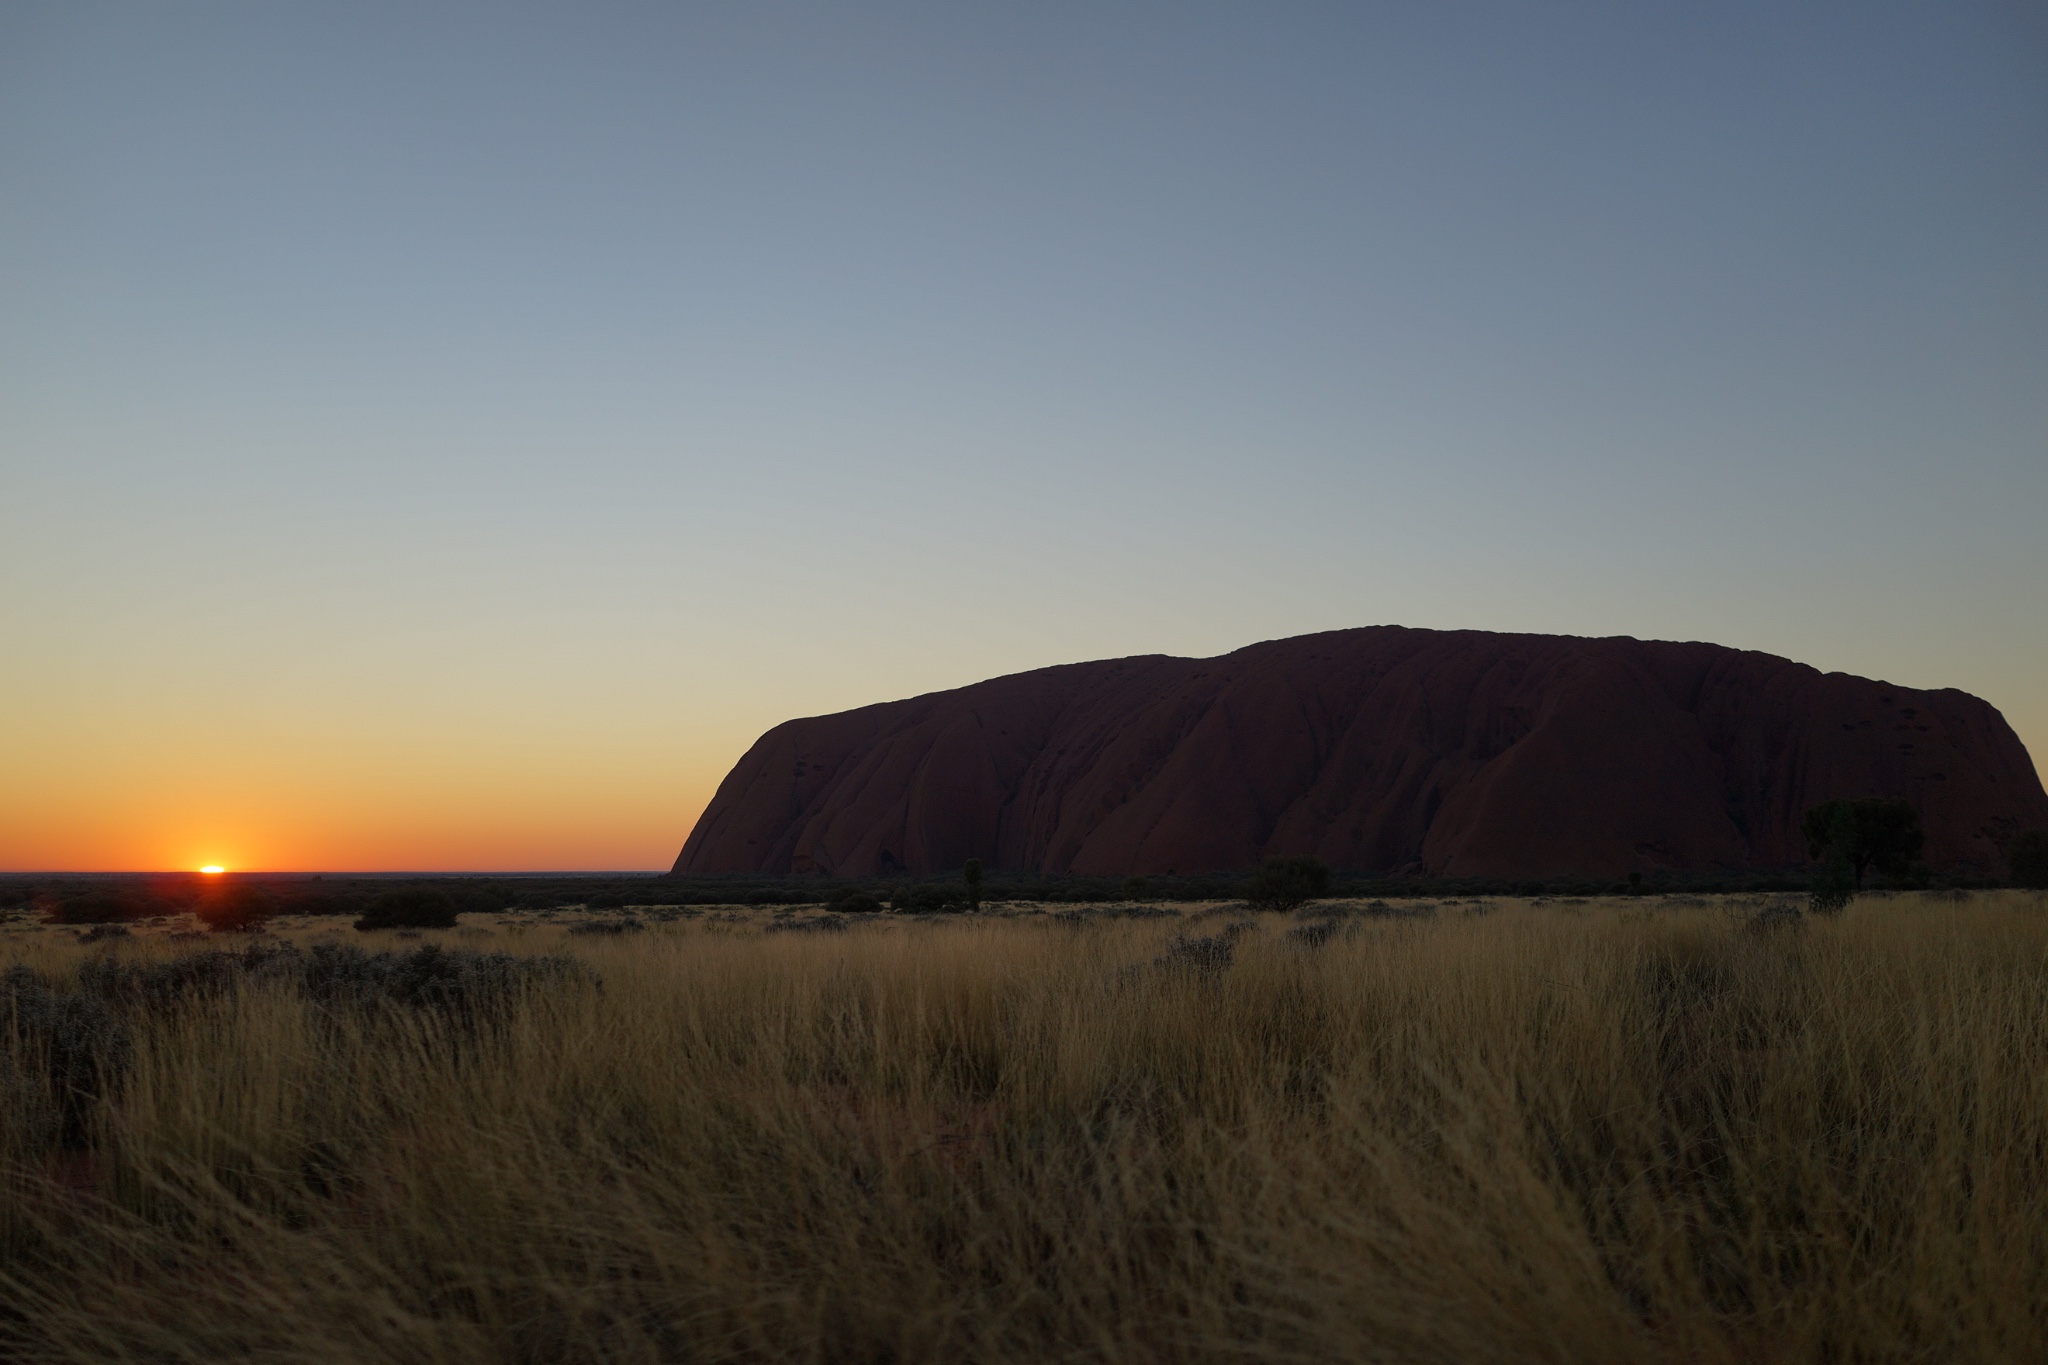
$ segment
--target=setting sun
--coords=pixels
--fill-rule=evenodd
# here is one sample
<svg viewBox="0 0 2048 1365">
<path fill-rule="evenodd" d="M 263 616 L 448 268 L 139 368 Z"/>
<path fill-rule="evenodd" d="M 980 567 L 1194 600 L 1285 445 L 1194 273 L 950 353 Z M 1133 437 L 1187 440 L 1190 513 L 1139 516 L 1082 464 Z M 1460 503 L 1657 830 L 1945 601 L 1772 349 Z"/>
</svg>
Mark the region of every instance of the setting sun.
<svg viewBox="0 0 2048 1365">
<path fill-rule="evenodd" d="M 223 873 L 225 869 L 220 865 L 210 864 L 199 869 L 202 874 L 215 875 Z"/>
</svg>

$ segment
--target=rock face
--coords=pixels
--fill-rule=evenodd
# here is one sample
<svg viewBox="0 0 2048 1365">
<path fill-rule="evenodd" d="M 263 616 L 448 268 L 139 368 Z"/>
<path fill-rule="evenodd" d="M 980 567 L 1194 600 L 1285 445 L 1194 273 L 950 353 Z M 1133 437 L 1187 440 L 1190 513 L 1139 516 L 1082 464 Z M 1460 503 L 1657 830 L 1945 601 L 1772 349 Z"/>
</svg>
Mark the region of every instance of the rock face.
<svg viewBox="0 0 2048 1365">
<path fill-rule="evenodd" d="M 1092 874 L 1188 873 L 1239 868 L 1274 854 L 1313 854 L 1334 867 L 1451 876 L 1539 877 L 1783 867 L 1805 861 L 1798 825 L 1805 808 L 1832 797 L 1905 797 L 1921 811 L 1930 865 L 1995 870 L 2012 835 L 2048 824 L 2048 798 L 2026 750 L 1994 707 L 1958 690 L 1918 691 L 1707 644 L 1370 628 L 1267 642 L 1212 659 L 1147 656 L 1046 668 L 935 694 L 780 724 L 761 738 L 725 779 L 676 860 L 676 873 L 821 871 L 850 876 L 957 869 L 971 856 L 992 867 Z"/>
</svg>

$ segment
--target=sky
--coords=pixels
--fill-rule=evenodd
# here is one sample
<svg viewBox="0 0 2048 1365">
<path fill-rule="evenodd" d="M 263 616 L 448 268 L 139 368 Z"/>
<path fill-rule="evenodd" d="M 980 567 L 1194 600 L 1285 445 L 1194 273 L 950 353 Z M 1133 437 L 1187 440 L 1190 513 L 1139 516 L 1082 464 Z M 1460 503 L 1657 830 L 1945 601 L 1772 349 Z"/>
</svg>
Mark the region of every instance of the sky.
<svg viewBox="0 0 2048 1365">
<path fill-rule="evenodd" d="M 723 5 L 127 4 L 0 2 L 0 869 L 664 869 L 729 767 L 772 724 L 1067 661 L 1146 653 L 1205 655 L 1303 632 L 1377 624 L 1713 641 L 1914 687 L 1962 687 L 1999 707 L 2038 759 L 2048 743 L 2048 16 L 2023 3 Z"/>
</svg>

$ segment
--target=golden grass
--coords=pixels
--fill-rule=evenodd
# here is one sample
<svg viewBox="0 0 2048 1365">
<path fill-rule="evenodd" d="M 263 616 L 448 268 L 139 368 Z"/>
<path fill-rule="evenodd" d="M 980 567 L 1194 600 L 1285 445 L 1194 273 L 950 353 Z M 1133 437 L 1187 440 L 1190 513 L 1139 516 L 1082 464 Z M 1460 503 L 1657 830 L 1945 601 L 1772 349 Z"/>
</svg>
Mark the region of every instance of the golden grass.
<svg viewBox="0 0 2048 1365">
<path fill-rule="evenodd" d="M 1173 1361 L 2011 1361 L 2048 1359 L 2048 906 L 2023 893 L 1865 898 L 1838 919 L 1767 934 L 1746 930 L 1730 903 L 1599 902 L 1360 922 L 1356 934 L 1305 948 L 1267 916 L 1221 972 L 1153 968 L 1169 937 L 1225 922 L 1008 919 L 866 924 L 844 934 L 763 934 L 755 924 L 695 922 L 604 941 L 539 927 L 444 939 L 452 946 L 574 953 L 603 983 L 540 989 L 483 1032 L 397 1008 L 333 1015 L 280 988 L 249 989 L 147 1022 L 126 1084 L 86 1156 L 31 1155 L 10 1172 L 0 1228 L 0 1356 L 61 1361 Z M 92 952 L 164 955 L 212 944 L 85 946 L 42 932 L 9 936 L 0 954 L 61 975 Z"/>
</svg>

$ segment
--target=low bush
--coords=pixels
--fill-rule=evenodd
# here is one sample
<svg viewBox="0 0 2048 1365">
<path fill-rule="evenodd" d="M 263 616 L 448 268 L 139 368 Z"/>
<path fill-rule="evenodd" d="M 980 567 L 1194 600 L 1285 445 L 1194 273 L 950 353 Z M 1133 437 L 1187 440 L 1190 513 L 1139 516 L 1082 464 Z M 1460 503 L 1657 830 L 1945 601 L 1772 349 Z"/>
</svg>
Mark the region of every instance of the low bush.
<svg viewBox="0 0 2048 1365">
<path fill-rule="evenodd" d="M 105 956 L 82 962 L 77 973 L 78 990 L 120 1008 L 152 1013 L 175 1007 L 198 995 L 222 993 L 243 981 L 287 975 L 301 954 L 293 945 L 256 941 L 240 952 L 214 950 L 187 954 L 159 961 L 137 960 Z"/>
<path fill-rule="evenodd" d="M 780 920 L 767 924 L 765 932 L 834 933 L 846 932 L 848 925 L 842 916 L 835 914 L 827 914 L 811 918 Z"/>
<path fill-rule="evenodd" d="M 1266 859 L 1247 884 L 1245 898 L 1255 909 L 1276 912 L 1289 912 L 1327 892 L 1331 872 L 1321 861 L 1311 857 L 1274 857 Z"/>
<path fill-rule="evenodd" d="M 1747 920 L 1745 927 L 1753 932 L 1768 933 L 1783 930 L 1795 930 L 1803 927 L 1805 918 L 1795 905 L 1774 904 L 1765 907 Z"/>
<path fill-rule="evenodd" d="M 239 952 L 207 951 L 159 961 L 126 961 L 104 956 L 79 965 L 78 992 L 117 1008 L 152 1013 L 172 1009 L 200 996 L 223 993 L 248 983 L 280 983 L 322 1005 L 357 1005 L 378 1001 L 467 1012 L 485 1003 L 502 1000 L 525 986 L 538 982 L 595 979 L 573 959 L 560 956 L 521 956 L 444 948 L 430 944 L 408 952 L 370 952 L 352 945 L 319 943 L 304 951 L 289 943 L 258 942 Z"/>
<path fill-rule="evenodd" d="M 1437 913 L 1435 905 L 1408 903 L 1396 905 L 1383 900 L 1375 900 L 1368 903 L 1359 913 L 1369 917 L 1400 919 L 1422 919 L 1433 918 Z"/>
<path fill-rule="evenodd" d="M 1336 919 L 1322 919 L 1298 925 L 1288 931 L 1288 940 L 1312 948 L 1322 947 L 1338 936 L 1341 931 L 1346 937 L 1355 936 L 1358 931 L 1357 925 Z"/>
<path fill-rule="evenodd" d="M 355 914 L 362 908 L 358 899 L 343 892 L 321 888 L 300 891 L 283 901 L 279 908 L 281 913 L 317 917 L 331 917 Z"/>
<path fill-rule="evenodd" d="M 1184 970 L 1208 973 L 1220 972 L 1232 965 L 1236 940 L 1248 927 L 1240 924 L 1231 926 L 1214 935 L 1199 937 L 1189 937 L 1183 934 L 1177 935 L 1168 945 L 1165 952 L 1156 959 L 1155 965 L 1170 970 Z"/>
<path fill-rule="evenodd" d="M 895 892 L 892 899 L 892 908 L 900 912 L 913 913 L 932 913 L 963 912 L 968 909 L 969 900 L 966 888 L 955 885 L 920 883 L 903 887 Z"/>
<path fill-rule="evenodd" d="M 539 984 L 596 981 L 589 971 L 573 959 L 556 955 L 524 956 L 443 948 L 431 944 L 406 953 L 369 953 L 355 946 L 323 943 L 279 968 L 315 1000 L 327 1004 L 356 1004 L 380 1000 L 464 1016 L 505 1005 L 522 990 Z"/>
<path fill-rule="evenodd" d="M 196 916 L 210 930 L 217 932 L 256 932 L 278 913 L 279 908 L 273 896 L 263 887 L 252 883 L 236 882 L 210 889 L 195 909 Z"/>
<path fill-rule="evenodd" d="M 422 887 L 405 887 L 386 892 L 372 903 L 354 927 L 360 931 L 409 928 L 453 928 L 456 924 L 459 911 L 451 898 L 443 891 Z"/>
<path fill-rule="evenodd" d="M 145 911 L 135 898 L 112 889 L 93 889 L 65 896 L 48 905 L 47 918 L 52 923 L 64 925 L 90 925 L 114 923 L 140 918 Z"/>
<path fill-rule="evenodd" d="M 132 1046 L 129 1030 L 103 999 L 91 993 L 58 991 L 47 978 L 19 964 L 0 976 L 0 1099 L 29 1143 L 79 1151 L 88 1144 L 90 1117 L 96 1105 L 116 1087 L 129 1062 Z"/>
</svg>

